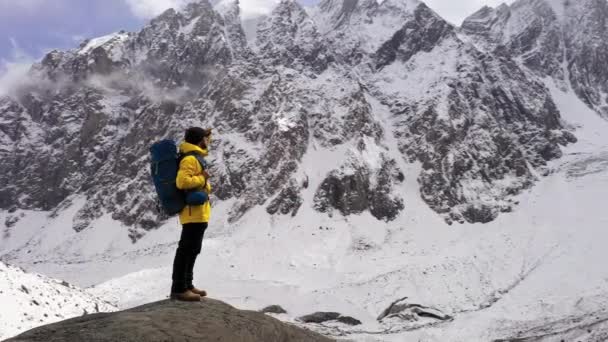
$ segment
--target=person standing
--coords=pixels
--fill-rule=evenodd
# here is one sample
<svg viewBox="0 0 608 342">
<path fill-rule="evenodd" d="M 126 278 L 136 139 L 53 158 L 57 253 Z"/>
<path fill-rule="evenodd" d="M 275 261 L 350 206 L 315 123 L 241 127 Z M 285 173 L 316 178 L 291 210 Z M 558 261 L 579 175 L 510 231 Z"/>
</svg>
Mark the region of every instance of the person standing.
<svg viewBox="0 0 608 342">
<path fill-rule="evenodd" d="M 177 188 L 186 192 L 186 205 L 180 213 L 179 218 L 182 229 L 173 265 L 171 299 L 186 301 L 198 301 L 207 295 L 206 291 L 196 288 L 193 284 L 193 271 L 196 260 L 201 250 L 203 237 L 209 222 L 211 208 L 208 198 L 211 191 L 211 187 L 204 159 L 207 155 L 211 141 L 211 129 L 205 129 L 198 127 L 191 127 L 185 131 L 185 141 L 179 145 L 180 159 L 176 181 Z"/>
</svg>

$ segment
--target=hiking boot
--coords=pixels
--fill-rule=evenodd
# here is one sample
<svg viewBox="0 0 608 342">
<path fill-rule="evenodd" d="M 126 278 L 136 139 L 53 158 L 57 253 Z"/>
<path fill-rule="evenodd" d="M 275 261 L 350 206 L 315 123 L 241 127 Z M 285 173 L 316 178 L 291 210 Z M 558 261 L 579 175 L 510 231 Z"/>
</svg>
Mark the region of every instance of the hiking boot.
<svg viewBox="0 0 608 342">
<path fill-rule="evenodd" d="M 189 289 L 191 292 L 199 295 L 202 297 L 206 297 L 207 295 L 206 291 L 204 290 L 197 289 L 196 287 L 193 287 Z"/>
<path fill-rule="evenodd" d="M 170 297 L 173 300 L 192 302 L 200 301 L 201 300 L 201 296 L 200 295 L 195 293 L 190 290 L 187 290 L 181 293 L 172 293 Z"/>
</svg>

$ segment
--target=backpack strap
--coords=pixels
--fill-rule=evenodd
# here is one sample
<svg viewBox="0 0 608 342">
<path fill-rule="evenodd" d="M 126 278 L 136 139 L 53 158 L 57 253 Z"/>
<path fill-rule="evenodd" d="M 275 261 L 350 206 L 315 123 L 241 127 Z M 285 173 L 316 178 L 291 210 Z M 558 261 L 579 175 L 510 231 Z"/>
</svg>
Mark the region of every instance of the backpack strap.
<svg viewBox="0 0 608 342">
<path fill-rule="evenodd" d="M 199 154 L 196 152 L 192 151 L 190 152 L 184 153 L 180 153 L 178 157 L 178 162 L 182 163 L 181 162 L 185 157 L 190 156 L 194 156 L 197 160 L 201 166 L 204 171 L 208 170 L 207 169 L 208 164 L 204 158 Z"/>
</svg>

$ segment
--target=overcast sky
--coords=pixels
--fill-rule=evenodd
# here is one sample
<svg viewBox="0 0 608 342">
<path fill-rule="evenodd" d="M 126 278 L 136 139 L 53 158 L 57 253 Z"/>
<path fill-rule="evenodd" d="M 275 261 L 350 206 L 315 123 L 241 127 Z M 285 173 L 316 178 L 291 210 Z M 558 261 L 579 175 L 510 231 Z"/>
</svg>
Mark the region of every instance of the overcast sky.
<svg viewBox="0 0 608 342">
<path fill-rule="evenodd" d="M 0 0 L 0 75 L 16 63 L 26 63 L 39 58 L 45 53 L 54 48 L 64 49 L 75 47 L 84 39 L 103 35 L 123 29 L 130 31 L 138 29 L 150 18 L 160 13 L 167 8 L 182 6 L 190 0 Z M 506 0 L 426 0 L 425 2 L 451 23 L 458 24 L 467 16 L 485 5 L 495 6 Z M 271 7 L 276 0 L 240 0 L 241 5 L 246 13 L 256 13 Z M 320 0 L 298 0 L 308 6 Z"/>
</svg>

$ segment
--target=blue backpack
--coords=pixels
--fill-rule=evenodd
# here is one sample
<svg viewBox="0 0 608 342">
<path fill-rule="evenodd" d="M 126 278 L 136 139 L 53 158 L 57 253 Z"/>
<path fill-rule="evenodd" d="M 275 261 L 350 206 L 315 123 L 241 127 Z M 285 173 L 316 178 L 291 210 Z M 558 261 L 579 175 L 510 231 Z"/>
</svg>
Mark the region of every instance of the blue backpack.
<svg viewBox="0 0 608 342">
<path fill-rule="evenodd" d="M 202 204 L 208 200 L 208 196 L 205 192 L 195 191 L 183 191 L 177 188 L 176 183 L 177 174 L 179 169 L 179 164 L 182 158 L 191 154 L 180 155 L 175 142 L 169 138 L 155 143 L 150 147 L 151 159 L 151 174 L 162 210 L 167 215 L 172 216 L 180 213 L 186 205 L 195 205 Z M 208 166 L 202 157 L 194 155 L 204 169 Z"/>
</svg>

